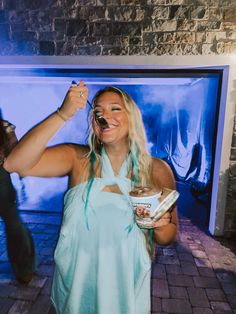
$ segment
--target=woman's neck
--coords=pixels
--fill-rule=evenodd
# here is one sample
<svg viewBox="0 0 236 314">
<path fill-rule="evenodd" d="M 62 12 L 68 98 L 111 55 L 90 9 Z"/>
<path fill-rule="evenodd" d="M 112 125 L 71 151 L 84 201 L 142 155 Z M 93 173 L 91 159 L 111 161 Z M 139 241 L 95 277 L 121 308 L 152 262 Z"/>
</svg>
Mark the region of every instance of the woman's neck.
<svg viewBox="0 0 236 314">
<path fill-rule="evenodd" d="M 127 156 L 129 152 L 129 147 L 125 145 L 116 147 L 108 145 L 106 145 L 104 146 L 108 157 L 111 163 L 113 170 L 115 174 L 118 174 L 120 169 L 123 162 Z"/>
</svg>

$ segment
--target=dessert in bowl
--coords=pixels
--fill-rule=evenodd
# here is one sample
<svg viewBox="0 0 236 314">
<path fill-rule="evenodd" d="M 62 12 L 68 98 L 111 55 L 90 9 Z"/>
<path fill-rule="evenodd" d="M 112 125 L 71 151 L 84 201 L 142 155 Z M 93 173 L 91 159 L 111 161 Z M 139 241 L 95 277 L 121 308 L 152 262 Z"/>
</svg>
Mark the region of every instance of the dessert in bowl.
<svg viewBox="0 0 236 314">
<path fill-rule="evenodd" d="M 149 211 L 150 213 L 148 217 L 140 217 L 136 215 L 136 221 L 140 228 L 146 228 L 148 229 L 153 228 L 153 222 L 154 222 L 161 218 L 161 216 L 169 210 L 170 210 L 172 206 L 179 197 L 179 193 L 175 190 L 164 188 L 160 191 L 150 187 L 137 187 L 130 192 L 130 198 L 135 211 L 137 207 L 142 207 Z"/>
<path fill-rule="evenodd" d="M 130 192 L 130 196 L 132 204 L 134 208 L 135 209 L 140 206 L 140 207 L 144 207 L 145 209 L 150 211 L 150 216 L 151 218 L 156 209 L 159 204 L 159 199 L 162 193 L 162 191 L 158 191 L 150 187 L 136 187 L 135 189 Z"/>
</svg>

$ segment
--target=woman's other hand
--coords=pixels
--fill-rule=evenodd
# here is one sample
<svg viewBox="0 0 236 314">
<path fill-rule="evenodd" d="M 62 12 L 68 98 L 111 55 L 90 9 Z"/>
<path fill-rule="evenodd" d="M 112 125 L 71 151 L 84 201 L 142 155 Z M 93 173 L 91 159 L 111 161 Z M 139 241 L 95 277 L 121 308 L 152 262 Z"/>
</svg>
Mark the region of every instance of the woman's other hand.
<svg viewBox="0 0 236 314">
<path fill-rule="evenodd" d="M 158 228 L 168 225 L 170 223 L 171 223 L 172 216 L 170 212 L 169 211 L 167 212 L 161 216 L 161 218 L 154 222 L 153 223 L 153 228 Z"/>
<path fill-rule="evenodd" d="M 61 112 L 63 116 L 69 119 L 73 117 L 77 112 L 80 109 L 84 109 L 86 106 L 88 95 L 88 89 L 85 84 L 84 81 L 80 81 L 78 85 L 74 84 L 72 84 L 68 91 L 60 108 L 60 112 Z"/>
<path fill-rule="evenodd" d="M 161 245 L 168 245 L 174 241 L 176 237 L 178 228 L 178 220 L 177 207 L 175 203 L 172 208 L 157 221 L 153 224 L 155 241 Z M 170 167 L 167 163 L 162 160 L 157 158 L 153 158 L 153 167 L 152 171 L 153 175 L 153 181 L 155 186 L 164 187 L 172 190 L 176 189 L 175 181 L 173 173 Z"/>
</svg>

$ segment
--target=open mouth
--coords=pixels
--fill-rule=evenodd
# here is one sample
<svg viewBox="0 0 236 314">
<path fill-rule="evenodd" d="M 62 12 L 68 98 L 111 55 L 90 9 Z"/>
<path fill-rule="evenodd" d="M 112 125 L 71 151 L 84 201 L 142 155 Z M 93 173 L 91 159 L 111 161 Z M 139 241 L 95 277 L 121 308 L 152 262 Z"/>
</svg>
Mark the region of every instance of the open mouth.
<svg viewBox="0 0 236 314">
<path fill-rule="evenodd" d="M 106 119 L 101 116 L 102 117 L 95 117 L 95 119 L 97 123 L 102 130 L 108 130 L 113 129 L 117 126 L 114 122 L 109 124 Z"/>
<path fill-rule="evenodd" d="M 103 129 L 109 129 L 109 125 L 105 119 L 106 118 L 104 118 L 101 116 L 95 116 L 95 119 L 99 126 Z"/>
<path fill-rule="evenodd" d="M 116 128 L 117 126 L 118 125 L 110 124 L 106 123 L 108 124 L 101 129 L 106 130 L 112 130 Z"/>
</svg>

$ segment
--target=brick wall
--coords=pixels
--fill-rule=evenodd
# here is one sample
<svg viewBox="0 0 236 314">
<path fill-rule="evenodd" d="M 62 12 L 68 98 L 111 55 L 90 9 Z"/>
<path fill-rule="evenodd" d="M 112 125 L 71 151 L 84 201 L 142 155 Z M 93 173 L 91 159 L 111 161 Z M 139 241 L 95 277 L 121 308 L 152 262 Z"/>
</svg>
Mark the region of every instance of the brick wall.
<svg viewBox="0 0 236 314">
<path fill-rule="evenodd" d="M 79 0 L 0 0 L 0 55 L 132 55 L 201 55 L 210 54 L 215 55 L 236 53 L 236 0 Z M 236 231 L 236 173 L 234 169 L 236 162 L 236 119 L 232 143 L 231 164 L 229 174 L 229 183 L 225 229 L 228 235 Z"/>
</svg>

